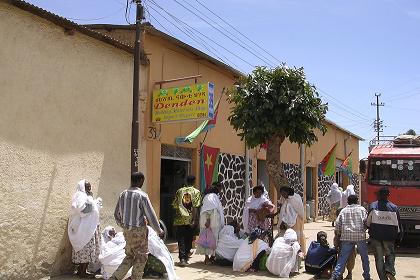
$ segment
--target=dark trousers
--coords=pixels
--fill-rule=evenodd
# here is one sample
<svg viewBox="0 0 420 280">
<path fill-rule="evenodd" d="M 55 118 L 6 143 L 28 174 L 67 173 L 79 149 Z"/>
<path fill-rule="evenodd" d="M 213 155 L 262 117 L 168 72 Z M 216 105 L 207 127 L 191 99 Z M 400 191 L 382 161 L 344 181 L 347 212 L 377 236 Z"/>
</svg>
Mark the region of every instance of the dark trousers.
<svg viewBox="0 0 420 280">
<path fill-rule="evenodd" d="M 180 226 L 176 226 L 176 235 L 178 244 L 179 256 L 180 261 L 183 260 L 188 260 L 189 258 L 189 254 L 192 248 L 192 244 L 194 232 L 195 232 L 193 228 L 192 229 L 190 225 L 182 225 Z"/>
</svg>

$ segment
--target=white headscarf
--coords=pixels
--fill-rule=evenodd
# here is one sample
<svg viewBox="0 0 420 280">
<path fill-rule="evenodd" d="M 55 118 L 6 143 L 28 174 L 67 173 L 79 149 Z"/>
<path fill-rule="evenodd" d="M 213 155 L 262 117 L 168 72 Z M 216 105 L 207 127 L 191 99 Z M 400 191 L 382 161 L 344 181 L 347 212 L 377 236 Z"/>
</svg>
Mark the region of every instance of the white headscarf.
<svg viewBox="0 0 420 280">
<path fill-rule="evenodd" d="M 282 278 L 289 278 L 291 272 L 296 270 L 297 259 L 297 255 L 300 249 L 300 245 L 297 241 L 297 236 L 296 232 L 292 229 L 287 229 L 285 233 L 284 237 L 277 238 L 274 243 L 269 256 L 267 259 L 267 268 L 272 274 L 280 276 Z"/>
<path fill-rule="evenodd" d="M 268 203 L 272 204 L 268 197 L 262 193 L 261 197 L 257 198 L 253 195 L 250 196 L 245 203 L 242 220 L 244 231 L 247 233 L 249 233 L 248 225 L 249 221 L 249 209 L 260 209 L 264 203 Z"/>
<path fill-rule="evenodd" d="M 101 241 L 104 243 L 106 243 L 112 239 L 112 238 L 109 234 L 110 231 L 113 230 L 115 231 L 115 228 L 111 226 L 106 226 L 108 227 L 105 227 L 102 233 L 102 237 Z"/>
<path fill-rule="evenodd" d="M 234 227 L 230 225 L 225 225 L 222 229 L 219 234 L 219 239 L 217 244 L 216 253 L 218 255 L 229 261 L 233 261 L 235 255 L 242 242 L 242 240 L 237 237 L 234 232 Z"/>
<path fill-rule="evenodd" d="M 215 209 L 219 212 L 220 218 L 220 224 L 222 224 L 222 226 L 225 222 L 224 216 L 224 212 L 223 207 L 217 194 L 213 193 L 208 193 L 210 194 L 205 195 L 203 199 L 202 206 L 200 212 L 200 216 L 203 212 Z"/>
<path fill-rule="evenodd" d="M 68 228 L 68 235 L 73 248 L 77 252 L 79 251 L 90 241 L 94 234 L 99 223 L 99 206 L 98 204 L 100 200 L 95 200 L 90 196 L 86 195 L 85 186 L 86 180 L 80 180 L 77 186 L 76 192 L 73 197 L 72 201 L 69 221 Z M 92 211 L 89 213 L 83 213 L 82 210 L 86 207 L 87 203 L 92 205 Z"/>
<path fill-rule="evenodd" d="M 102 242 L 101 248 L 101 252 L 99 256 L 99 260 L 103 266 L 116 266 L 120 265 L 125 257 L 125 250 L 126 242 L 122 232 L 118 232 L 114 238 L 109 237 L 109 241 L 105 242 Z M 102 235 L 107 234 L 105 229 L 102 233 Z"/>
<path fill-rule="evenodd" d="M 176 274 L 175 272 L 173 259 L 169 251 L 166 246 L 162 240 L 153 229 L 149 226 L 147 226 L 148 228 L 148 246 L 149 252 L 163 263 L 166 269 L 166 271 L 168 275 L 168 280 L 176 280 L 180 279 Z"/>
<path fill-rule="evenodd" d="M 327 196 L 327 199 L 330 204 L 333 204 L 341 201 L 342 192 L 338 189 L 338 185 L 337 183 L 333 183 L 331 186 L 331 188 Z"/>
<path fill-rule="evenodd" d="M 350 195 L 356 195 L 356 194 L 354 190 L 354 186 L 352 185 L 348 185 L 346 189 L 342 194 L 340 206 L 342 208 L 346 207 L 348 204 L 347 200 Z"/>
</svg>

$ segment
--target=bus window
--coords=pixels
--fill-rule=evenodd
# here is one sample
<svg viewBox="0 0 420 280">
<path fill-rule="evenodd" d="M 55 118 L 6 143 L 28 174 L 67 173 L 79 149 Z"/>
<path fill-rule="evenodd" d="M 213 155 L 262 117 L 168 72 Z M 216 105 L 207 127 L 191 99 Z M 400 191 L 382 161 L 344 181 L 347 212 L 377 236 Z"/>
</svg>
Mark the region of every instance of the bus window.
<svg viewBox="0 0 420 280">
<path fill-rule="evenodd" d="M 371 184 L 384 185 L 407 186 L 420 186 L 420 159 L 391 159 L 371 158 L 369 161 L 369 181 Z"/>
</svg>

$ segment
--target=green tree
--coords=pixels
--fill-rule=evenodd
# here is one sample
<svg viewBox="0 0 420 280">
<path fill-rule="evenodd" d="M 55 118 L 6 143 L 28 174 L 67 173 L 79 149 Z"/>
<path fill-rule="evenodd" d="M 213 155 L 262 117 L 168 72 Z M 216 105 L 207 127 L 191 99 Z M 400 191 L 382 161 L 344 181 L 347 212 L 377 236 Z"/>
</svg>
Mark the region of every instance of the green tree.
<svg viewBox="0 0 420 280">
<path fill-rule="evenodd" d="M 267 143 L 267 170 L 269 177 L 270 190 L 278 189 L 283 186 L 289 185 L 281 163 L 280 148 L 286 137 L 293 143 L 310 145 L 317 141 L 316 129 L 325 134 L 327 130 L 324 120 L 329 104 L 323 104 L 315 87 L 307 81 L 303 68 L 289 68 L 284 64 L 272 70 L 264 67 L 258 67 L 249 75 L 240 79 L 238 85 L 230 91 L 229 101 L 232 106 L 231 113 L 228 119 L 238 134 L 246 143 L 249 148 L 253 148 L 259 145 Z"/>
<path fill-rule="evenodd" d="M 416 136 L 416 133 L 413 129 L 409 129 L 405 134 L 406 135 L 411 135 Z"/>
</svg>

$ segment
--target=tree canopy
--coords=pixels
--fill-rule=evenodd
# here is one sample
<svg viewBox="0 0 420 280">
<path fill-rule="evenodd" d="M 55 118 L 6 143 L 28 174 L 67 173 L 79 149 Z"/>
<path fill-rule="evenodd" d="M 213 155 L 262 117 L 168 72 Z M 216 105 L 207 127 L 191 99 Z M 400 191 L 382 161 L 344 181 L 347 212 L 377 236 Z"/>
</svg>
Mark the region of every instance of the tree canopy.
<svg viewBox="0 0 420 280">
<path fill-rule="evenodd" d="M 292 68 L 282 65 L 273 69 L 258 67 L 250 74 L 239 81 L 239 85 L 230 92 L 229 101 L 233 106 L 229 120 L 238 134 L 251 148 L 268 142 L 273 136 L 286 137 L 292 142 L 310 145 L 317 141 L 315 130 L 319 129 L 323 134 L 326 132 L 325 117 L 328 108 L 327 104 L 323 104 L 315 87 L 307 81 L 303 68 Z"/>
<path fill-rule="evenodd" d="M 404 134 L 407 135 L 411 135 L 416 136 L 416 134 L 415 130 L 411 129 L 410 129 Z"/>
</svg>

